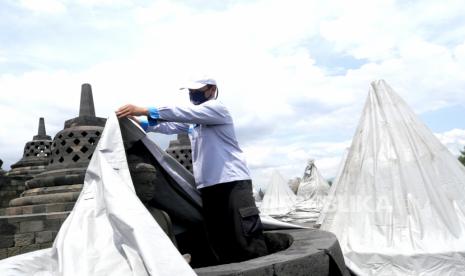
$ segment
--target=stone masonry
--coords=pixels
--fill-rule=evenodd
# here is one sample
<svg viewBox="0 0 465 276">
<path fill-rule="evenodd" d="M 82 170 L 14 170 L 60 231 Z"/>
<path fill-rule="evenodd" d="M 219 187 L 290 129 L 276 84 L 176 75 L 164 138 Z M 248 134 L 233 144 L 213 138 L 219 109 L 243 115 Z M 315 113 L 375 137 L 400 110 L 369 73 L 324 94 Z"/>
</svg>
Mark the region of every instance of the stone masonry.
<svg viewBox="0 0 465 276">
<path fill-rule="evenodd" d="M 36 173 L 21 186 L 25 191 L 11 200 L 4 216 L 0 216 L 0 259 L 44 248 L 51 246 L 62 224 L 72 209 L 81 191 L 84 180 L 84 175 L 104 127 L 106 119 L 97 117 L 95 115 L 91 86 L 83 83 L 81 93 L 81 103 L 78 117 L 66 121 L 63 130 L 57 133 L 52 141 L 48 135 L 47 143 L 38 143 L 34 140 L 26 145 L 24 158 L 19 162 L 42 156 L 47 158 L 46 166 L 40 173 Z M 44 133 L 39 126 L 39 137 L 44 139 Z"/>
</svg>

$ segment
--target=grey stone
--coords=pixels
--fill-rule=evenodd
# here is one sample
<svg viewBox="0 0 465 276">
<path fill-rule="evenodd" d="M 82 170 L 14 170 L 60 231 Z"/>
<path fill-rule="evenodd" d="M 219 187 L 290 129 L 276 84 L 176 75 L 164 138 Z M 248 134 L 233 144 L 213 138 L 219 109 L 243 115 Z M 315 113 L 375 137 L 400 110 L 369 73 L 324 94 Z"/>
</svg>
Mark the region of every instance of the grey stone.
<svg viewBox="0 0 465 276">
<path fill-rule="evenodd" d="M 46 207 L 46 212 L 49 213 L 57 212 L 61 212 L 65 211 L 65 205 L 61 203 L 57 204 L 56 203 L 54 204 L 47 204 Z"/>
<path fill-rule="evenodd" d="M 40 245 L 38 244 L 32 244 L 30 245 L 25 246 L 19 248 L 21 249 L 19 250 L 21 254 L 22 254 L 34 251 L 40 249 Z"/>
<path fill-rule="evenodd" d="M 90 84 L 84 83 L 86 84 L 82 84 L 81 91 L 81 100 L 80 105 L 79 116 L 95 116 L 95 111 L 92 93 L 92 90 Z"/>
<path fill-rule="evenodd" d="M 51 137 L 46 134 L 44 119 L 42 116 L 39 120 L 38 134 L 32 138 L 34 139 L 32 140 L 51 140 Z"/>
<path fill-rule="evenodd" d="M 14 236 L 15 242 L 15 246 L 24 246 L 29 245 L 34 243 L 34 233 L 25 233 L 23 234 L 17 234 Z"/>
<path fill-rule="evenodd" d="M 20 233 L 37 232 L 42 231 L 44 228 L 44 221 L 40 220 L 36 220 L 34 221 L 28 221 L 20 222 Z"/>
<path fill-rule="evenodd" d="M 337 240 L 333 234 L 325 231 L 304 229 L 302 230 L 277 230 L 270 233 L 284 233 L 290 235 L 293 241 L 289 248 L 269 255 L 243 262 L 194 269 L 199 276 L 207 276 L 220 275 L 227 276 L 250 275 L 291 276 L 310 275 L 350 275 L 344 264 L 343 256 Z"/>
<path fill-rule="evenodd" d="M 8 257 L 8 249 L 6 248 L 2 249 L 0 249 L 0 260 Z"/>
<path fill-rule="evenodd" d="M 35 243 L 39 244 L 48 242 L 52 242 L 53 241 L 56 234 L 53 234 L 57 232 L 53 231 L 43 231 L 41 232 L 36 232 L 35 235 Z"/>
<path fill-rule="evenodd" d="M 0 235 L 0 248 L 8 248 L 14 246 L 14 236 L 12 235 Z"/>
<path fill-rule="evenodd" d="M 40 244 L 39 243 L 40 249 L 42 249 L 48 248 L 52 247 L 53 243 L 54 242 L 48 242 Z"/>
<path fill-rule="evenodd" d="M 6 218 L 2 218 L 1 220 L 0 218 L 0 235 L 14 235 L 17 229 L 17 225 L 9 222 Z"/>
<path fill-rule="evenodd" d="M 19 255 L 20 253 L 20 251 L 21 247 L 12 247 L 7 249 L 8 251 L 8 257 L 15 256 L 15 255 Z"/>
<path fill-rule="evenodd" d="M 23 195 L 10 201 L 10 207 L 23 207 L 19 209 L 6 210 L 10 214 L 33 214 L 68 211 L 72 209 L 79 195 L 83 183 L 86 170 L 92 156 L 94 150 L 101 136 L 106 119 L 95 116 L 95 109 L 92 94 L 92 90 L 90 84 L 83 84 L 81 88 L 81 97 L 78 117 L 65 121 L 64 129 L 57 133 L 54 138 L 49 144 L 45 144 L 44 140 L 33 141 L 25 146 L 25 154 L 30 155 L 35 155 L 45 152 L 45 148 L 47 149 L 47 167 L 39 173 L 34 175 L 32 179 L 24 179 L 26 190 Z M 45 125 L 42 117 L 39 122 L 39 128 L 38 135 L 34 136 L 35 139 L 46 139 Z M 42 145 L 46 147 L 38 153 L 34 151 L 37 147 Z M 60 187 L 49 190 L 43 188 L 47 187 Z M 81 185 L 77 190 L 77 185 Z"/>
<path fill-rule="evenodd" d="M 45 229 L 49 230 L 58 231 L 60 228 L 63 222 L 63 220 L 59 219 L 49 219 L 45 221 Z"/>
<path fill-rule="evenodd" d="M 169 146 L 165 151 L 169 154 L 188 170 L 193 173 L 192 157 L 192 153 L 190 140 L 187 134 L 178 134 L 176 140 L 170 141 Z"/>
</svg>

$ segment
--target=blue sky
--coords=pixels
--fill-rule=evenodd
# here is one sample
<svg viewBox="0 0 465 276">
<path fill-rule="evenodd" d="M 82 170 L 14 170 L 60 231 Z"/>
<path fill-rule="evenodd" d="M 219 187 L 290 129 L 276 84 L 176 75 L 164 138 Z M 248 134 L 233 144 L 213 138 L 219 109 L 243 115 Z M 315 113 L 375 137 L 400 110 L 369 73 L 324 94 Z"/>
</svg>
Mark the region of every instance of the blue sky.
<svg viewBox="0 0 465 276">
<path fill-rule="evenodd" d="M 343 152 L 350 145 L 371 80 L 383 78 L 394 88 L 455 155 L 465 144 L 465 21 L 465 7 L 461 1 L 282 1 L 278 0 L 246 1 L 204 1 L 54 0 L 8 0 L 0 2 L 0 114 L 6 118 L 0 128 L 0 157 L 5 161 L 4 169 L 21 158 L 23 147 L 35 134 L 39 117 L 45 117 L 48 133 L 53 135 L 62 129 L 64 121 L 77 116 L 80 85 L 87 82 L 92 84 L 97 115 L 105 117 L 121 105 L 128 103 L 151 105 L 188 104 L 186 96 L 178 91 L 179 85 L 188 78 L 206 74 L 214 76 L 220 84 L 220 99 L 228 105 L 235 119 L 238 137 L 246 155 L 256 184 L 265 187 L 273 169 L 277 169 L 287 178 L 302 176 L 307 159 L 314 158 L 324 176 L 330 178 L 334 175 Z M 165 146 L 170 138 L 154 134 L 155 139 Z"/>
</svg>

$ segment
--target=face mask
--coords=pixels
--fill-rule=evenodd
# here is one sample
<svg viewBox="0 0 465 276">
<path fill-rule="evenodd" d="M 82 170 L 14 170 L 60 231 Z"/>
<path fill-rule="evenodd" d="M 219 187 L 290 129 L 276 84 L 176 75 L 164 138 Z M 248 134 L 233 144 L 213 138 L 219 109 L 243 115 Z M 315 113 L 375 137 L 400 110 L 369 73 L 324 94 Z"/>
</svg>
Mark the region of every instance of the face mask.
<svg viewBox="0 0 465 276">
<path fill-rule="evenodd" d="M 207 101 L 208 99 L 209 98 L 205 97 L 205 93 L 202 91 L 198 91 L 200 92 L 190 92 L 189 94 L 191 103 L 195 104 L 193 105 L 198 105 L 203 103 Z"/>
</svg>

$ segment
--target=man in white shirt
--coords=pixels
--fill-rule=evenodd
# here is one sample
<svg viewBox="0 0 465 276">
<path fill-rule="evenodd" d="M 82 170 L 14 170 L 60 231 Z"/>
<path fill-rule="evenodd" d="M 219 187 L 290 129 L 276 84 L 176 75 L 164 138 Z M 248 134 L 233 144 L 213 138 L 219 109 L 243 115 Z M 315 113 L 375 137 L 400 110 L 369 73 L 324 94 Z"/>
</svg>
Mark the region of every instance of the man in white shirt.
<svg viewBox="0 0 465 276">
<path fill-rule="evenodd" d="M 204 216 L 208 236 L 218 258 L 219 263 L 226 263 L 237 262 L 266 255 L 268 251 L 263 237 L 262 226 L 252 192 L 251 177 L 242 152 L 237 141 L 232 118 L 227 108 L 220 102 L 216 100 L 218 93 L 217 85 L 215 79 L 206 78 L 195 81 L 187 86 L 192 106 L 180 107 L 142 107 L 131 105 L 126 105 L 118 109 L 117 113 L 118 117 L 137 116 L 147 116 L 147 120 L 138 120 L 142 127 L 147 131 L 169 134 L 188 133 L 191 141 L 194 178 L 202 197 Z"/>
</svg>

